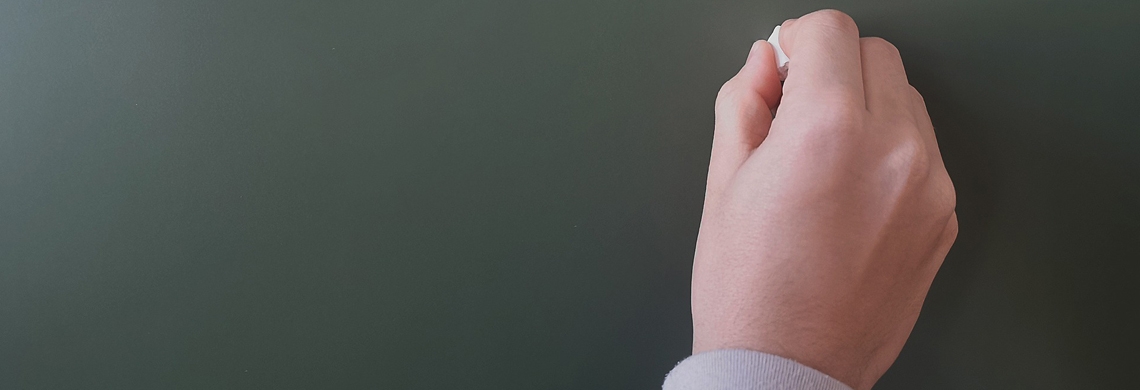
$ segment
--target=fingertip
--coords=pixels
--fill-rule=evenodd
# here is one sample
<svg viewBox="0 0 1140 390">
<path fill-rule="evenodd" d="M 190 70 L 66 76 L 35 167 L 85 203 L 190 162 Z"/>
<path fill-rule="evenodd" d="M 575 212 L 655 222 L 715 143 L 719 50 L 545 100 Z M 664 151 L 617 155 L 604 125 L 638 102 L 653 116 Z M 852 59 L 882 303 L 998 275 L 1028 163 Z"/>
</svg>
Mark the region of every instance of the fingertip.
<svg viewBox="0 0 1140 390">
<path fill-rule="evenodd" d="M 773 57 L 774 54 L 771 45 L 765 40 L 757 40 L 751 46 L 747 61 L 747 64 L 764 64 L 763 60 L 767 57 Z"/>
<path fill-rule="evenodd" d="M 723 182 L 722 174 L 734 172 L 747 158 L 750 153 L 766 138 L 772 119 L 771 110 L 779 100 L 781 92 L 779 77 L 776 68 L 774 49 L 764 40 L 758 40 L 752 44 L 746 64 L 742 67 L 737 75 L 724 84 L 718 94 L 715 108 L 716 122 L 713 143 L 712 161 L 710 163 L 710 188 L 718 188 Z"/>
<path fill-rule="evenodd" d="M 798 19 L 799 18 L 792 18 L 784 21 L 780 26 L 781 33 L 778 39 L 782 49 L 786 52 L 789 45 L 792 40 L 789 36 L 794 34 L 796 29 L 793 27 Z"/>
<path fill-rule="evenodd" d="M 811 104 L 822 95 L 836 96 L 836 91 L 841 96 L 849 97 L 849 101 L 863 105 L 863 98 L 862 74 L 860 70 L 860 48 L 857 27 L 850 17 L 837 10 L 823 10 L 813 12 L 796 19 L 790 19 L 781 26 L 779 37 L 780 46 L 789 59 L 788 75 L 785 81 L 786 92 L 791 100 Z"/>
<path fill-rule="evenodd" d="M 813 29 L 822 26 L 839 31 L 848 35 L 852 35 L 857 39 L 859 34 L 857 25 L 851 16 L 841 11 L 833 9 L 822 9 L 807 14 L 799 18 L 787 19 L 781 26 L 780 44 L 786 53 L 794 50 L 796 38 L 799 31 L 798 23 L 803 19 L 807 29 Z"/>
<path fill-rule="evenodd" d="M 770 42 L 763 40 L 757 40 L 752 46 L 749 56 L 748 64 L 742 69 L 742 73 L 747 73 L 747 78 L 755 91 L 759 94 L 769 108 L 773 110 L 781 97 L 780 78 L 777 67 L 775 50 Z"/>
<path fill-rule="evenodd" d="M 755 63 L 759 55 L 760 47 L 761 46 L 760 41 L 756 41 L 751 45 L 750 50 L 748 56 L 746 60 L 746 65 Z"/>
<path fill-rule="evenodd" d="M 822 9 L 803 16 L 806 18 L 812 18 L 815 22 L 858 36 L 859 34 L 857 24 L 851 16 L 842 11 L 834 9 Z"/>
</svg>

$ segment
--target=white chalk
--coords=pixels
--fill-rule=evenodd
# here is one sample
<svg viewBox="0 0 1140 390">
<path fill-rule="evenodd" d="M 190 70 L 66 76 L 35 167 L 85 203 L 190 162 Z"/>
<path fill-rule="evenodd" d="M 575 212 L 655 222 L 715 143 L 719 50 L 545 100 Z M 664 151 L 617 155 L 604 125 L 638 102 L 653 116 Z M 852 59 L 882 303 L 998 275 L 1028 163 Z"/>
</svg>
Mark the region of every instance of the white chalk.
<svg viewBox="0 0 1140 390">
<path fill-rule="evenodd" d="M 771 36 L 766 40 L 773 46 L 776 58 L 777 66 L 781 81 L 787 78 L 788 65 L 789 59 L 781 47 L 779 41 L 779 35 L 780 27 L 778 24 L 774 29 Z"/>
</svg>

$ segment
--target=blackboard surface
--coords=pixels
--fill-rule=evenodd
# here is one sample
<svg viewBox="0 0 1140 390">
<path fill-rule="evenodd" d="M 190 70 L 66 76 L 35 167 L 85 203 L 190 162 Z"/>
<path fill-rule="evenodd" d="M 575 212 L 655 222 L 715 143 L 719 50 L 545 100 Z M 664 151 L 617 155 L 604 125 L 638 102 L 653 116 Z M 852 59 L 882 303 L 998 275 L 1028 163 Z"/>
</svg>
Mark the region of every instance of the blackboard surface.
<svg viewBox="0 0 1140 390">
<path fill-rule="evenodd" d="M 925 94 L 959 198 L 961 234 L 933 288 L 910 342 L 877 389 L 1135 388 L 1140 265 L 1140 3 L 1133 1 L 369 1 L 0 1 L 0 389 L 174 388 L 595 389 L 652 389 L 689 348 L 688 275 L 700 211 L 716 90 L 740 67 L 751 42 L 785 19 L 830 6 L 852 14 L 865 34 L 886 37 L 900 47 L 913 84 Z"/>
</svg>

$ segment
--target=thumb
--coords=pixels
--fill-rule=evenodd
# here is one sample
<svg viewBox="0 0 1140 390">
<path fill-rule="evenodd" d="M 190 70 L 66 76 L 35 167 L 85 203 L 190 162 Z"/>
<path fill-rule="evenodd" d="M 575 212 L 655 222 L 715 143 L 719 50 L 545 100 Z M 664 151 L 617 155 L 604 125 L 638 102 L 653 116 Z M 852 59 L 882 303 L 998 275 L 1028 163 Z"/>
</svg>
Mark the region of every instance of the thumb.
<svg viewBox="0 0 1140 390">
<path fill-rule="evenodd" d="M 718 94 L 715 107 L 715 124 L 706 196 L 713 193 L 719 193 L 755 148 L 759 146 L 767 136 L 773 118 L 772 111 L 779 102 L 781 95 L 781 86 L 773 48 L 767 41 L 761 40 L 753 44 L 745 64 L 738 74 L 724 84 Z"/>
</svg>

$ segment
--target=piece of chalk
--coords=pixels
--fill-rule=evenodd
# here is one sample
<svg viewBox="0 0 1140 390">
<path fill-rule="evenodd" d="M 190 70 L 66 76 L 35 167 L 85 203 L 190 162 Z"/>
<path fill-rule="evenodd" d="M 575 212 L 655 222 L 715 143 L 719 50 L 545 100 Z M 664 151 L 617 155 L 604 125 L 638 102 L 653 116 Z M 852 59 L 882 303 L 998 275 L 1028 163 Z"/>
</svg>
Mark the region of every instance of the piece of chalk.
<svg viewBox="0 0 1140 390">
<path fill-rule="evenodd" d="M 774 49 L 778 71 L 781 81 L 785 80 L 787 76 L 788 66 L 789 59 L 781 47 L 779 41 L 780 26 L 778 24 L 774 29 L 771 36 L 766 40 L 772 45 Z"/>
</svg>

